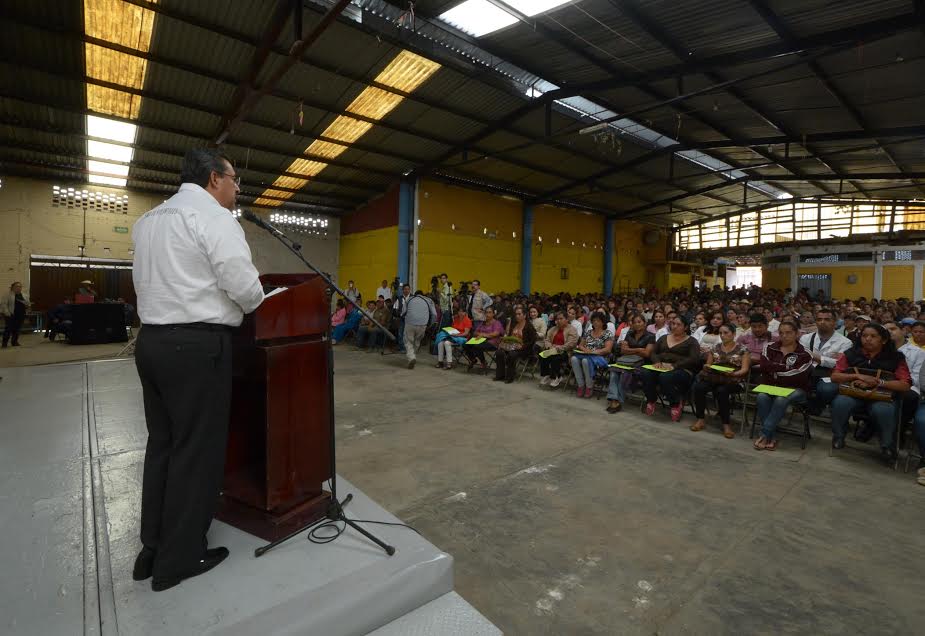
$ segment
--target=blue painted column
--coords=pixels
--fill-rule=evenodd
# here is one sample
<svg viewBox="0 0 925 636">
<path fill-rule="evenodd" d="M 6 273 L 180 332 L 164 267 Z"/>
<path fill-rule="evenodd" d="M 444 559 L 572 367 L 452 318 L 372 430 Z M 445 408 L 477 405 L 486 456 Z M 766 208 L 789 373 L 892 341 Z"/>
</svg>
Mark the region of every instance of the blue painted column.
<svg viewBox="0 0 925 636">
<path fill-rule="evenodd" d="M 532 265 L 532 247 L 534 216 L 533 206 L 531 204 L 524 202 L 522 213 L 522 234 L 521 238 L 522 242 L 521 275 L 521 293 L 528 295 L 531 293 Z"/>
<path fill-rule="evenodd" d="M 605 225 L 604 250 L 604 274 L 603 278 L 604 282 L 603 289 L 605 295 L 611 295 L 613 288 L 613 277 L 615 241 L 615 220 L 611 218 L 607 218 Z"/>
<path fill-rule="evenodd" d="M 402 284 L 409 283 L 410 273 L 410 239 L 412 230 L 414 197 L 414 186 L 413 182 L 403 180 L 400 184 L 398 211 L 398 270 L 397 274 Z"/>
</svg>

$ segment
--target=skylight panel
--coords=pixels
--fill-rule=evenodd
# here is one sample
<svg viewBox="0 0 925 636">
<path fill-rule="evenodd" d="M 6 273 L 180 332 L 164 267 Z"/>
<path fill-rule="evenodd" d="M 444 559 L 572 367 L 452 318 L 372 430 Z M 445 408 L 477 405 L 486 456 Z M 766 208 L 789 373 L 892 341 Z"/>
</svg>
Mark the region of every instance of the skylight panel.
<svg viewBox="0 0 925 636">
<path fill-rule="evenodd" d="M 441 15 L 438 18 L 474 37 L 480 37 L 516 23 L 517 18 L 485 0 L 468 0 Z"/>
<path fill-rule="evenodd" d="M 133 154 L 133 148 L 130 146 L 124 146 L 101 142 L 99 141 L 87 140 L 87 152 L 88 156 L 98 159 L 128 163 L 132 160 Z"/>
<path fill-rule="evenodd" d="M 504 2 L 513 8 L 528 16 L 534 16 L 556 8 L 572 1 L 570 0 L 504 0 Z"/>
<path fill-rule="evenodd" d="M 137 125 L 125 122 L 117 121 L 91 115 L 87 115 L 87 132 L 88 136 L 111 140 L 126 143 L 134 143 L 137 130 Z"/>
</svg>

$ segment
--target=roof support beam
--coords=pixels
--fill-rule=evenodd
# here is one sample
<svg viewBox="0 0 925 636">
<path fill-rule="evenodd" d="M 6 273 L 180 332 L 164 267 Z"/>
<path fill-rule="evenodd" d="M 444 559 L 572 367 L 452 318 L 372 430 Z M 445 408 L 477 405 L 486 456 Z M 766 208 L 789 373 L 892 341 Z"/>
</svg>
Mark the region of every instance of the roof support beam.
<svg viewBox="0 0 925 636">
<path fill-rule="evenodd" d="M 838 103 L 855 121 L 864 131 L 869 131 L 870 125 L 865 116 L 860 111 L 833 82 L 827 75 L 816 59 L 810 59 L 801 54 L 806 60 L 806 64 L 819 81 Z M 751 6 L 762 18 L 780 37 L 784 42 L 792 45 L 795 37 L 788 27 L 764 0 L 749 0 Z M 881 147 L 882 152 L 897 169 L 904 170 L 904 168 L 886 148 Z M 919 183 L 919 190 L 925 191 Z"/>
<path fill-rule="evenodd" d="M 227 116 L 221 131 L 214 141 L 216 145 L 223 143 L 231 133 L 247 116 L 253 109 L 261 98 L 271 92 L 286 73 L 299 62 L 301 56 L 322 34 L 352 0 L 336 0 L 335 4 L 325 13 L 321 20 L 304 39 L 295 43 L 286 60 L 267 80 L 259 89 L 248 90 L 239 106 Z"/>
</svg>

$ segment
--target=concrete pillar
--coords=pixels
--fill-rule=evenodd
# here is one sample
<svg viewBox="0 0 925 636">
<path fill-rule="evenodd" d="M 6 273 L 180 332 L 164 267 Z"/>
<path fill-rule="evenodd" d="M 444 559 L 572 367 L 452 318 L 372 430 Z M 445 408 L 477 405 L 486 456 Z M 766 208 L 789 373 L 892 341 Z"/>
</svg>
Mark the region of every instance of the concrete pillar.
<svg viewBox="0 0 925 636">
<path fill-rule="evenodd" d="M 798 281 L 799 253 L 793 253 L 790 258 L 790 282 L 789 287 L 793 290 L 794 294 L 798 292 L 799 288 Z"/>
<path fill-rule="evenodd" d="M 874 286 L 873 295 L 874 298 L 881 299 L 882 297 L 883 270 L 883 266 L 878 257 L 875 256 Z"/>
<path fill-rule="evenodd" d="M 401 283 L 410 283 L 410 243 L 414 212 L 414 186 L 413 182 L 403 180 L 400 184 L 399 197 L 398 236 L 398 277 Z"/>
<path fill-rule="evenodd" d="M 923 297 L 923 269 L 925 269 L 922 262 L 918 262 L 914 264 L 914 271 L 913 300 L 921 300 Z"/>
<path fill-rule="evenodd" d="M 607 218 L 605 225 L 604 250 L 604 264 L 603 291 L 605 296 L 609 296 L 613 291 L 614 273 L 615 227 L 615 220 L 611 218 Z"/>
<path fill-rule="evenodd" d="M 521 241 L 522 245 L 521 272 L 520 282 L 521 288 L 521 293 L 529 295 L 531 292 L 532 270 L 532 248 L 534 217 L 534 210 L 531 204 L 524 202 L 522 213 L 522 232 Z"/>
</svg>

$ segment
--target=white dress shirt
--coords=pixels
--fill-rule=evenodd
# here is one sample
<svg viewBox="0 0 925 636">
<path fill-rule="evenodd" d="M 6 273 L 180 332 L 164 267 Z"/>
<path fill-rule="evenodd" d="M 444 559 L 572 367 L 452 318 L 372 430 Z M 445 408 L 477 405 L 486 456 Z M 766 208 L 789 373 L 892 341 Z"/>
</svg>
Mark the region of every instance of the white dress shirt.
<svg viewBox="0 0 925 636">
<path fill-rule="evenodd" d="M 801 336 L 799 342 L 805 349 L 811 353 L 819 353 L 822 359 L 818 364 L 814 361 L 813 365 L 834 369 L 840 355 L 852 346 L 853 344 L 849 339 L 835 331 L 823 344 L 821 335 L 817 332 Z"/>
<path fill-rule="evenodd" d="M 912 342 L 908 342 L 898 349 L 905 357 L 912 379 L 913 385 L 912 389 L 921 395 L 922 390 L 921 383 L 921 374 L 923 363 L 925 360 L 925 350 L 920 348 Z"/>
<path fill-rule="evenodd" d="M 391 288 L 387 287 L 381 287 L 376 289 L 376 297 L 372 300 L 378 299 L 379 296 L 381 296 L 386 300 L 391 300 Z"/>
<path fill-rule="evenodd" d="M 253 312 L 265 297 L 243 230 L 230 211 L 220 206 L 214 198 L 200 186 L 184 182 L 176 194 L 162 204 L 144 214 L 135 224 L 132 231 L 134 250 L 133 280 L 138 300 L 138 314 L 143 324 L 157 325 L 194 323 L 198 322 L 239 326 L 245 313 Z"/>
</svg>

